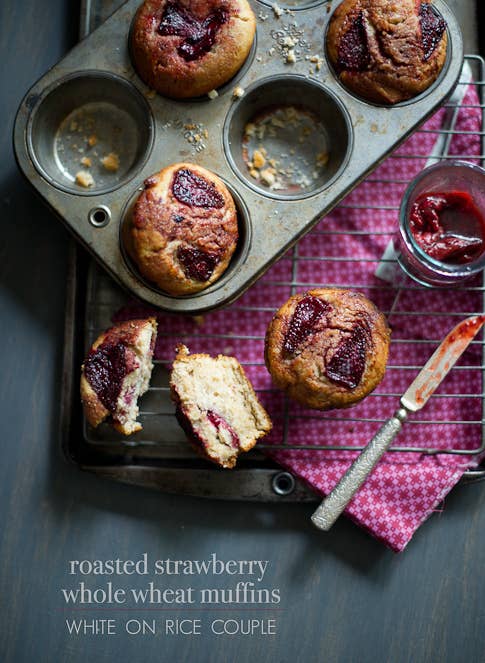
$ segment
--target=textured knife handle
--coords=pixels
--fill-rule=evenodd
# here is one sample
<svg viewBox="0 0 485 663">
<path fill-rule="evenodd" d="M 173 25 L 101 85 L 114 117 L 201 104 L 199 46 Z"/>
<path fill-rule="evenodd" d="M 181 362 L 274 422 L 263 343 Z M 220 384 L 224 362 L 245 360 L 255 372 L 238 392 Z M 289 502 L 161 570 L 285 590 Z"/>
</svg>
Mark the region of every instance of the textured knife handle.
<svg viewBox="0 0 485 663">
<path fill-rule="evenodd" d="M 404 408 L 400 408 L 391 419 L 385 423 L 351 466 L 328 496 L 324 499 L 312 516 L 312 522 L 317 528 L 328 531 L 337 519 L 345 509 L 348 503 L 359 489 L 400 430 L 402 425 L 406 418 L 408 411 Z"/>
</svg>

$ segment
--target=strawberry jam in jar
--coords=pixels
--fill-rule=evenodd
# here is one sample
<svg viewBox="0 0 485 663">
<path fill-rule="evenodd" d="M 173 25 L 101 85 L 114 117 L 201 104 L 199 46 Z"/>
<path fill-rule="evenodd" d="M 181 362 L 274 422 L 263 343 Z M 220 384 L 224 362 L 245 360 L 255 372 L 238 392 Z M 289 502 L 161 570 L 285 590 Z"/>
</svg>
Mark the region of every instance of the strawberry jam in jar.
<svg viewBox="0 0 485 663">
<path fill-rule="evenodd" d="M 485 170 L 471 163 L 456 161 L 438 163 L 421 171 L 408 187 L 401 203 L 398 234 L 395 240 L 395 247 L 398 253 L 398 261 L 405 272 L 415 280 L 425 285 L 436 286 L 451 286 L 475 275 L 485 268 Z"/>
</svg>

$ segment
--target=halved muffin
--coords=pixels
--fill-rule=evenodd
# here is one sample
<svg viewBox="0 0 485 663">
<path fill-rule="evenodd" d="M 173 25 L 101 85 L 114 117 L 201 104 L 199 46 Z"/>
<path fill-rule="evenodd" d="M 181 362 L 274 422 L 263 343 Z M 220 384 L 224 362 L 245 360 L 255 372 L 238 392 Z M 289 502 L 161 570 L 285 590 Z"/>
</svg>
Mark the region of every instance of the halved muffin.
<svg viewBox="0 0 485 663">
<path fill-rule="evenodd" d="M 194 448 L 203 456 L 224 468 L 233 468 L 240 453 L 248 451 L 272 428 L 271 420 L 259 401 L 255 392 L 240 363 L 233 357 L 219 355 L 214 358 L 207 354 L 190 354 L 186 346 L 182 345 L 178 347 L 170 378 L 171 397 L 176 405 L 176 416 Z"/>
<path fill-rule="evenodd" d="M 137 399 L 147 391 L 153 367 L 152 360 L 157 330 L 157 323 L 154 317 L 141 320 L 132 320 L 120 323 L 102 333 L 93 344 L 82 367 L 80 390 L 85 416 L 91 426 L 97 427 L 109 417 L 114 428 L 124 435 L 129 435 L 142 429 L 141 424 L 136 421 L 139 411 Z"/>
</svg>

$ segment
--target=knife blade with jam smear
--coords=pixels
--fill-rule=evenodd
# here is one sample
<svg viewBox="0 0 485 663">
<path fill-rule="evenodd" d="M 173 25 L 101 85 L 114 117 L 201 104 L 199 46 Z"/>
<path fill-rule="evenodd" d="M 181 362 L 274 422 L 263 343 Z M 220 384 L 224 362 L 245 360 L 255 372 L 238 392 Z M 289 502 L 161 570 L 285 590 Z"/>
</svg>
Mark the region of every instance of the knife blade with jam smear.
<svg viewBox="0 0 485 663">
<path fill-rule="evenodd" d="M 409 413 L 418 411 L 423 407 L 485 323 L 485 315 L 477 315 L 465 319 L 452 329 L 438 347 L 401 398 L 400 406 L 393 416 L 384 424 L 329 494 L 322 502 L 312 516 L 312 522 L 316 527 L 325 531 L 329 530 L 366 479 L 399 432 Z"/>
</svg>

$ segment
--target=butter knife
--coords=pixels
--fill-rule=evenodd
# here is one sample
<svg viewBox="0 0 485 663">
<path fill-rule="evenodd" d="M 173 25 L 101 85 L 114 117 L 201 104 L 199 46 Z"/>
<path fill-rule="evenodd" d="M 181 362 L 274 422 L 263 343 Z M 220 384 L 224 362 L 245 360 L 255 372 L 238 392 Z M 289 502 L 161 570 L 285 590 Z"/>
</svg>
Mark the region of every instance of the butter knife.
<svg viewBox="0 0 485 663">
<path fill-rule="evenodd" d="M 452 329 L 441 343 L 401 398 L 399 407 L 391 419 L 386 421 L 359 456 L 313 514 L 311 520 L 316 527 L 325 531 L 329 530 L 366 479 L 399 432 L 409 413 L 419 411 L 425 404 L 485 323 L 485 314 L 467 318 Z"/>
</svg>

